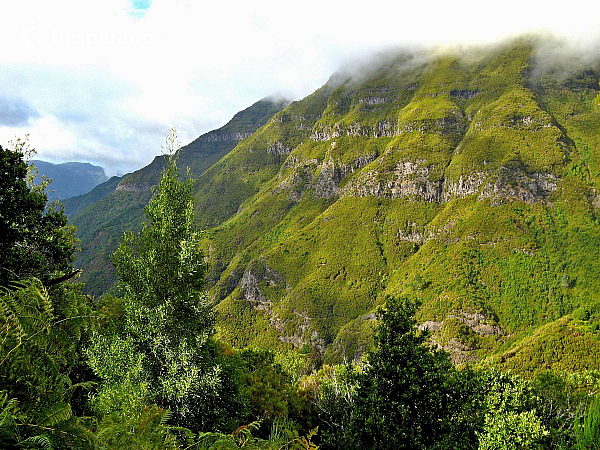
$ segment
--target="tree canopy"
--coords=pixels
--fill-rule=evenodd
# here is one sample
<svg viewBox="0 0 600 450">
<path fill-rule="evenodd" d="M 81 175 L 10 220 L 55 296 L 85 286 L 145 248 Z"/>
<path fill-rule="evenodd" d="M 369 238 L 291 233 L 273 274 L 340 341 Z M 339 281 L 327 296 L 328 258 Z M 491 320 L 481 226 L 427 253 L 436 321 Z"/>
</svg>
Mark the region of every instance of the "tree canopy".
<svg viewBox="0 0 600 450">
<path fill-rule="evenodd" d="M 91 367 L 106 383 L 96 400 L 97 406 L 106 413 L 140 411 L 140 402 L 148 401 L 168 407 L 179 417 L 179 422 L 197 426 L 207 420 L 208 412 L 214 412 L 216 405 L 206 406 L 217 397 L 220 370 L 211 357 L 211 337 L 214 332 L 213 313 L 204 290 L 206 265 L 199 242 L 200 236 L 193 223 L 193 202 L 191 180 L 180 180 L 176 163 L 177 139 L 173 130 L 167 138 L 168 163 L 146 209 L 146 221 L 138 235 L 128 231 L 113 256 L 123 298 L 114 300 L 122 303 L 123 323 L 121 329 L 111 334 L 103 332 L 97 335 L 89 352 Z"/>
<path fill-rule="evenodd" d="M 74 226 L 68 226 L 66 215 L 58 204 L 47 205 L 46 183 L 36 186 L 32 183 L 36 173 L 29 167 L 27 159 L 35 152 L 29 146 L 27 140 L 17 139 L 10 150 L 0 147 L 0 256 L 0 286 L 6 287 L 12 282 L 34 276 L 45 282 L 58 273 L 70 270 L 76 245 Z"/>
</svg>

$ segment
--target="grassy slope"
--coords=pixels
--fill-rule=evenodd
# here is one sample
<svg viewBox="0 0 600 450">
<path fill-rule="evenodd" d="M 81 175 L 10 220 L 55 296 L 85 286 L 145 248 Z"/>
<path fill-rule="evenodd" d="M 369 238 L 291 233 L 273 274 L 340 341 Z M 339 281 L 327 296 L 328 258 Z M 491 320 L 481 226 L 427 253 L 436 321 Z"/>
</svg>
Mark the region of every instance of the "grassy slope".
<svg viewBox="0 0 600 450">
<path fill-rule="evenodd" d="M 221 335 L 237 346 L 264 345 L 284 348 L 314 345 L 331 361 L 350 356 L 368 341 L 372 312 L 387 293 L 416 296 L 423 301 L 419 320 L 443 321 L 450 315 L 485 314 L 482 324 L 505 335 L 498 339 L 480 334 L 471 335 L 472 352 L 482 357 L 518 344 L 525 333 L 587 304 L 594 311 L 600 283 L 596 278 L 600 233 L 592 204 L 600 155 L 597 131 L 600 115 L 593 105 L 599 75 L 590 71 L 562 79 L 551 72 L 532 78 L 533 43 L 524 39 L 472 62 L 446 55 L 408 66 L 404 55 L 361 81 L 349 80 L 330 92 L 318 91 L 314 96 L 328 95 L 326 102 L 307 99 L 289 107 L 204 175 L 206 189 L 199 196 L 201 203 L 210 197 L 215 209 L 221 207 L 223 195 L 229 199 L 216 222 L 211 212 L 200 221 L 207 226 L 224 222 L 206 234 L 213 266 L 214 296 L 220 300 Z M 300 116 L 310 101 L 323 109 L 310 131 L 277 118 Z M 329 162 L 338 169 L 337 192 L 324 191 L 320 182 Z M 281 161 L 263 150 L 278 139 L 294 150 Z M 437 191 L 462 182 L 464 189 L 441 194 Z M 467 190 L 464 181 L 475 174 L 481 179 Z M 586 320 L 591 337 L 596 317 L 592 312 Z"/>
</svg>

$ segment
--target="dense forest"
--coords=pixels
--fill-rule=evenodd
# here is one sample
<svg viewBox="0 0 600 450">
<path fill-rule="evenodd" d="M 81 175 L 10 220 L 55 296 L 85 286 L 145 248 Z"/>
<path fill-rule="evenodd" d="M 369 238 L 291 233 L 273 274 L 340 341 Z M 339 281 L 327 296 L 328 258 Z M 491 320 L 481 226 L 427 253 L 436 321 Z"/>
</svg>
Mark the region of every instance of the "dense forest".
<svg viewBox="0 0 600 450">
<path fill-rule="evenodd" d="M 279 353 L 257 348 L 233 349 L 215 335 L 215 306 L 206 294 L 207 263 L 201 247 L 202 233 L 194 227 L 192 180 L 180 176 L 176 164 L 177 137 L 172 131 L 167 138 L 168 162 L 145 210 L 146 220 L 139 233 L 126 232 L 112 258 L 119 281 L 119 294 L 93 298 L 85 294 L 71 263 L 78 241 L 59 204 L 47 204 L 46 185 L 34 185 L 35 168 L 26 164 L 32 153 L 25 140 L 0 150 L 2 176 L 0 190 L 2 272 L 0 306 L 0 448 L 46 448 L 327 449 L 505 449 L 546 448 L 579 449 L 600 448 L 600 373 L 595 371 L 563 372 L 540 369 L 524 377 L 482 366 L 453 366 L 447 352 L 430 345 L 427 332 L 416 328 L 417 301 L 409 297 L 389 296 L 378 314 L 374 348 L 358 362 L 323 366 L 309 353 Z"/>
</svg>

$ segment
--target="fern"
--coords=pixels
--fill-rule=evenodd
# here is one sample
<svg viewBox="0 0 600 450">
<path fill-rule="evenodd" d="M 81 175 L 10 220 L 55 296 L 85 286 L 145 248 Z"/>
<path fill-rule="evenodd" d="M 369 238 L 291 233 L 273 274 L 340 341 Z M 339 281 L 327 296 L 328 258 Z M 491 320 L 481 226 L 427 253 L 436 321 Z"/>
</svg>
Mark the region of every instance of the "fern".
<svg viewBox="0 0 600 450">
<path fill-rule="evenodd" d="M 38 422 L 40 426 L 53 427 L 71 418 L 72 414 L 71 406 L 68 404 L 55 404 L 43 412 L 43 419 Z"/>
<path fill-rule="evenodd" d="M 25 445 L 27 448 L 31 444 L 38 446 L 46 450 L 53 450 L 54 447 L 50 438 L 47 434 L 42 434 L 40 435 L 33 436 L 21 441 L 20 445 Z"/>
<path fill-rule="evenodd" d="M 15 439 L 17 434 L 17 421 L 19 417 L 18 401 L 14 398 L 9 398 L 7 391 L 0 391 L 0 438 Z"/>
<path fill-rule="evenodd" d="M 55 287 L 51 295 L 39 280 L 32 279 L 13 284 L 10 289 L 0 289 L 0 379 L 5 390 L 0 393 L 0 436 L 12 445 L 41 448 L 69 448 L 77 441 L 79 447 L 91 446 L 88 431 L 81 420 L 75 418 L 69 402 L 76 388 L 88 388 L 92 383 L 88 381 L 73 383 L 69 376 L 74 364 L 81 364 L 77 349 L 81 338 L 80 327 L 65 323 L 71 318 L 58 318 L 53 301 L 65 308 L 81 301 L 76 292 L 61 291 Z"/>
</svg>

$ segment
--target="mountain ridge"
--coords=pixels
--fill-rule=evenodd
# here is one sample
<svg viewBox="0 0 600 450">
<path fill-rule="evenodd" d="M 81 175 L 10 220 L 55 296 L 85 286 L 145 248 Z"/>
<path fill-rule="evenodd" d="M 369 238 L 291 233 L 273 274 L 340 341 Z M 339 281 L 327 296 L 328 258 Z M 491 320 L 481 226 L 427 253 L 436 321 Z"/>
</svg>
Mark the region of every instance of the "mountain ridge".
<svg viewBox="0 0 600 450">
<path fill-rule="evenodd" d="M 600 179 L 600 139 L 597 132 L 600 114 L 593 102 L 598 93 L 598 67 L 578 68 L 565 77 L 564 66 L 538 68 L 538 38 L 525 37 L 491 48 L 478 50 L 472 59 L 451 52 L 423 55 L 401 52 L 381 61 L 377 68 L 335 74 L 321 89 L 274 114 L 265 124 L 195 178 L 197 224 L 206 229 L 204 243 L 210 268 L 211 296 L 218 304 L 220 336 L 235 347 L 257 346 L 313 352 L 326 362 L 338 362 L 359 356 L 369 345 L 375 309 L 385 302 L 386 295 L 408 295 L 422 302 L 418 321 L 435 325 L 432 339 L 453 351 L 456 362 L 481 360 L 513 351 L 531 331 L 563 319 L 591 349 L 597 344 L 600 309 L 596 300 L 600 287 L 592 274 L 598 272 L 597 184 Z M 527 342 L 539 353 L 546 341 L 543 335 Z M 568 356 L 549 355 L 546 364 L 560 366 Z M 568 316 L 583 307 L 588 312 L 585 321 Z"/>
<path fill-rule="evenodd" d="M 152 196 L 151 187 L 157 184 L 165 164 L 164 155 L 158 155 L 148 166 L 121 177 L 114 177 L 88 194 L 78 198 L 65 201 L 65 208 L 70 220 L 78 229 L 78 235 L 82 243 L 82 251 L 75 257 L 75 265 L 84 270 L 82 278 L 89 292 L 98 295 L 113 287 L 116 279 L 109 258 L 125 230 L 136 230 L 140 228 L 144 217 L 144 207 Z M 203 172 L 229 152 L 251 130 L 261 125 L 277 111 L 288 105 L 286 100 L 265 98 L 239 112 L 226 124 L 222 127 L 204 134 L 179 150 L 177 155 L 179 168 L 189 168 L 191 176 L 197 172 Z"/>
<path fill-rule="evenodd" d="M 89 163 L 77 162 L 67 162 L 56 164 L 40 160 L 31 160 L 30 163 L 34 165 L 38 171 L 36 182 L 40 182 L 42 175 L 53 181 L 48 188 L 48 198 L 50 201 L 57 200 L 62 200 L 71 197 L 84 194 L 88 192 L 98 185 L 108 180 L 102 167 L 93 165 Z"/>
</svg>

